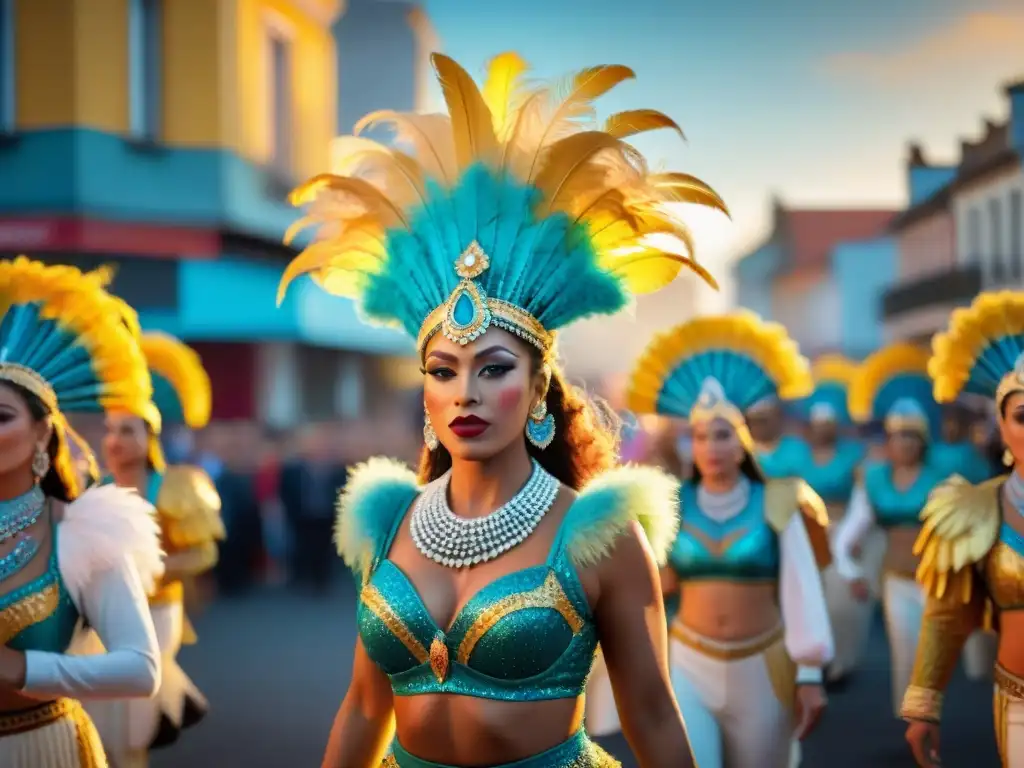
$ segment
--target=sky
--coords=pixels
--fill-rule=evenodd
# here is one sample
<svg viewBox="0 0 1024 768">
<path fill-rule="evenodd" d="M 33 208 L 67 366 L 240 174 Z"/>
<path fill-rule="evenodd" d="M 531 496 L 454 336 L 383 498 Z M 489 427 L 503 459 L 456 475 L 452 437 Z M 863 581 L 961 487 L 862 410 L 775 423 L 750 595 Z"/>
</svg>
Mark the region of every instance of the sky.
<svg viewBox="0 0 1024 768">
<path fill-rule="evenodd" d="M 625 3 L 608 0 L 425 0 L 424 5 L 440 38 L 442 50 L 479 77 L 493 54 L 514 49 L 532 65 L 535 76 L 555 77 L 592 65 L 616 63 L 633 67 L 638 79 L 621 85 L 598 104 L 601 114 L 638 107 L 659 109 L 678 120 L 688 141 L 667 130 L 637 141 L 654 167 L 693 173 L 712 185 L 731 207 L 732 222 L 717 212 L 686 211 L 697 240 L 698 256 L 721 276 L 733 258 L 755 246 L 768 233 L 772 195 L 788 205 L 811 207 L 905 207 L 905 159 L 909 140 L 920 141 L 933 162 L 956 162 L 960 139 L 978 137 L 985 117 L 1003 120 L 1009 111 L 1001 85 L 1024 77 L 1024 2 L 1020 0 L 834 0 L 631 0 Z M 728 301 L 729 285 L 720 296 L 708 298 L 707 310 Z"/>
</svg>

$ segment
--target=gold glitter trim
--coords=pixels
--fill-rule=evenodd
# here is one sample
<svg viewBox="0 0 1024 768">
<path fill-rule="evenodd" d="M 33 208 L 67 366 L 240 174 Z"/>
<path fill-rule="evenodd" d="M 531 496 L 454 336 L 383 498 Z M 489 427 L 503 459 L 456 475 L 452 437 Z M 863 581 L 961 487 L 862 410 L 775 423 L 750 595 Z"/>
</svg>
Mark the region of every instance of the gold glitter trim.
<svg viewBox="0 0 1024 768">
<path fill-rule="evenodd" d="M 97 730 L 85 710 L 78 701 L 73 701 L 69 715 L 75 726 L 80 768 L 107 768 L 108 764 Z"/>
<path fill-rule="evenodd" d="M 905 692 L 900 709 L 900 716 L 905 719 L 939 722 L 942 707 L 943 694 L 939 691 L 910 684 Z"/>
<path fill-rule="evenodd" d="M 438 683 L 443 683 L 447 677 L 449 669 L 449 657 L 447 645 L 443 634 L 438 632 L 435 636 L 431 644 L 429 652 L 429 661 L 432 670 Z"/>
<path fill-rule="evenodd" d="M 741 641 L 726 643 L 720 643 L 701 636 L 676 622 L 672 622 L 669 632 L 672 638 L 708 657 L 723 661 L 734 661 L 757 655 L 765 652 L 784 637 L 784 630 L 781 625 L 759 636 L 752 638 L 748 641 Z"/>
<path fill-rule="evenodd" d="M 485 272 L 490 266 L 489 256 L 475 240 L 463 251 L 455 262 L 455 272 L 461 279 L 475 279 Z"/>
<path fill-rule="evenodd" d="M 29 709 L 8 714 L 0 714 L 0 738 L 11 736 L 45 727 L 67 716 L 74 716 L 76 709 L 81 710 L 80 704 L 76 700 L 61 698 L 46 704 Z"/>
<path fill-rule="evenodd" d="M 38 396 L 51 412 L 58 410 L 58 402 L 56 394 L 51 385 L 36 371 L 26 366 L 15 363 L 5 362 L 0 364 L 0 379 L 6 380 L 27 390 Z"/>
<path fill-rule="evenodd" d="M 372 585 L 366 585 L 361 592 L 360 600 L 372 613 L 386 625 L 389 630 L 409 651 L 421 664 L 428 662 L 430 658 L 427 651 L 377 589 Z"/>
<path fill-rule="evenodd" d="M 399 764 L 393 754 L 388 754 L 381 762 L 381 768 L 400 768 Z"/>
<path fill-rule="evenodd" d="M 546 354 L 553 348 L 555 336 L 544 328 L 534 316 L 514 304 L 487 296 L 485 302 L 489 317 L 489 324 L 500 328 L 520 337 Z M 464 284 L 460 283 L 450 298 L 432 311 L 422 325 L 417 341 L 417 347 L 421 355 L 430 339 L 443 328 L 450 306 L 454 309 L 454 303 Z"/>
<path fill-rule="evenodd" d="M 749 532 L 749 527 L 744 527 L 725 536 L 720 539 L 715 538 L 691 524 L 684 522 L 682 527 L 685 532 L 692 536 L 714 557 L 721 557 L 738 541 Z"/>
<path fill-rule="evenodd" d="M 45 620 L 55 612 L 59 604 L 60 595 L 57 583 L 53 583 L 43 589 L 17 601 L 0 612 L 0 644 L 5 644 L 29 627 Z"/>
<path fill-rule="evenodd" d="M 1024 679 L 1008 671 L 1001 665 L 997 663 L 994 670 L 994 681 L 996 686 L 1012 698 L 1024 701 Z"/>
<path fill-rule="evenodd" d="M 574 635 L 584 627 L 584 621 L 569 600 L 555 574 L 550 571 L 542 585 L 527 592 L 511 595 L 497 602 L 482 612 L 466 633 L 459 646 L 456 658 L 460 664 L 467 664 L 471 654 L 482 637 L 502 619 L 511 614 L 529 608 L 550 608 L 558 612 L 568 624 Z"/>
</svg>

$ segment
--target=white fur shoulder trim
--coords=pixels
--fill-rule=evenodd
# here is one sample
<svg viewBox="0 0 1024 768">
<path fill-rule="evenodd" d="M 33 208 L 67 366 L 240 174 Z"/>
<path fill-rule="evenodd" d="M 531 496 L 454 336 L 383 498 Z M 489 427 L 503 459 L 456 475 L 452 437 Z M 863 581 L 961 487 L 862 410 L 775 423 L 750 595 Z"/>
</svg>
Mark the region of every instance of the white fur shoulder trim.
<svg viewBox="0 0 1024 768">
<path fill-rule="evenodd" d="M 147 594 L 151 592 L 164 571 L 164 566 L 155 508 L 134 490 L 107 484 L 88 489 L 66 507 L 57 532 L 58 557 L 62 576 L 71 594 L 78 598 L 96 574 L 115 567 L 121 567 L 126 559 L 136 568 Z"/>
</svg>

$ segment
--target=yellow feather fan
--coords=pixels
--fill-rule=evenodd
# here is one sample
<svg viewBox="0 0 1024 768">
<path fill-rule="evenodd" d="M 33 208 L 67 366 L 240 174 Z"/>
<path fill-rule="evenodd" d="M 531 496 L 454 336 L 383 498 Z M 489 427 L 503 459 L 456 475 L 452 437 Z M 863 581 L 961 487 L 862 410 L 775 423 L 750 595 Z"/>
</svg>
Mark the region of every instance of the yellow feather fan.
<svg viewBox="0 0 1024 768">
<path fill-rule="evenodd" d="M 848 406 L 851 417 L 860 422 L 865 422 L 880 416 L 875 413 L 876 397 L 883 387 L 895 377 L 904 374 L 914 374 L 927 375 L 928 351 L 911 343 L 896 343 L 878 350 L 863 361 L 857 369 L 856 374 L 850 383 L 848 395 Z"/>
<path fill-rule="evenodd" d="M 151 373 L 167 380 L 173 389 L 180 403 L 185 424 L 192 429 L 202 429 L 209 422 L 212 404 L 211 382 L 198 354 L 192 349 L 171 335 L 157 332 L 149 332 L 142 335 L 140 343 Z"/>
<path fill-rule="evenodd" d="M 858 365 L 844 356 L 837 354 L 829 354 L 816 358 L 812 364 L 812 374 L 816 383 L 832 382 L 838 384 L 849 386 L 857 373 Z"/>
<path fill-rule="evenodd" d="M 772 391 L 785 400 L 807 396 L 814 388 L 809 364 L 782 325 L 765 321 L 750 311 L 740 311 L 728 315 L 697 318 L 656 335 L 636 363 L 628 387 L 628 407 L 636 413 L 686 416 L 698 396 L 705 377 L 714 377 L 722 384 L 730 402 L 742 411 Z M 668 406 L 665 394 L 673 389 L 677 390 L 672 400 L 679 402 L 677 406 Z"/>
</svg>

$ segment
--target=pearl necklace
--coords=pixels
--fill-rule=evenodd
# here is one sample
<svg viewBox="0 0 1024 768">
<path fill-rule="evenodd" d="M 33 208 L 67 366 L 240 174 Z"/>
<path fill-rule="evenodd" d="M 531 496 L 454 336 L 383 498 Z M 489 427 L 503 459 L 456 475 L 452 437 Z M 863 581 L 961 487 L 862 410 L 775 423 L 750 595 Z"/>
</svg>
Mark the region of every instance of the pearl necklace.
<svg viewBox="0 0 1024 768">
<path fill-rule="evenodd" d="M 737 483 L 727 491 L 717 493 L 706 490 L 702 484 L 697 487 L 697 502 L 702 512 L 708 517 L 718 522 L 723 522 L 733 517 L 744 509 L 749 501 L 750 493 L 750 482 L 745 476 L 741 475 Z"/>
<path fill-rule="evenodd" d="M 559 489 L 559 482 L 534 460 L 533 470 L 526 484 L 511 500 L 488 515 L 478 518 L 463 518 L 455 514 L 448 505 L 447 494 L 450 483 L 450 471 L 424 489 L 412 512 L 410 527 L 414 543 L 423 555 L 446 567 L 459 568 L 468 567 L 492 560 L 516 546 L 530 535 L 553 504 Z"/>
</svg>

